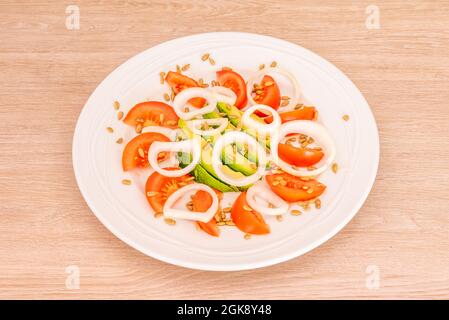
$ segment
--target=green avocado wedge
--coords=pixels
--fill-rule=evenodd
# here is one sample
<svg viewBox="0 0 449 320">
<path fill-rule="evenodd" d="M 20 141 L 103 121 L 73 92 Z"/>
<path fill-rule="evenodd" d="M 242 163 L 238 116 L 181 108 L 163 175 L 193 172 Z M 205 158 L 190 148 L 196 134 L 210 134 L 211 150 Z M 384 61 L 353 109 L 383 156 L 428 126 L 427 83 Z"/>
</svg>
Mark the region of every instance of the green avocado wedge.
<svg viewBox="0 0 449 320">
<path fill-rule="evenodd" d="M 256 164 L 257 166 L 257 155 L 254 149 L 248 149 L 243 143 L 236 141 L 235 144 L 239 153 L 251 162 Z M 219 113 L 215 112 L 211 112 L 204 115 L 203 114 L 203 118 L 207 119 L 222 118 Z M 233 125 L 231 121 L 229 121 L 228 125 L 225 130 L 225 132 L 228 131 L 235 131 L 236 129 L 237 128 Z M 241 170 L 235 169 L 236 171 L 240 171 Z"/>
<path fill-rule="evenodd" d="M 222 102 L 218 102 L 217 107 L 220 112 L 226 114 L 230 122 L 236 127 L 238 127 L 242 120 L 243 112 L 236 107 Z M 269 138 L 265 138 L 261 139 L 259 138 L 257 133 L 254 129 L 243 126 L 242 131 L 252 136 L 265 148 L 269 149 L 270 143 Z M 263 119 L 252 113 L 251 117 L 255 120 L 264 123 Z M 253 155 L 250 156 L 253 158 Z M 254 159 L 249 159 L 252 160 Z"/>
<path fill-rule="evenodd" d="M 235 171 L 240 172 L 247 176 L 253 175 L 257 170 L 257 165 L 253 162 L 250 161 L 241 154 L 236 150 L 235 151 L 232 145 L 228 145 L 223 148 L 222 153 L 222 162 L 229 167 Z"/>
<path fill-rule="evenodd" d="M 212 144 L 215 137 L 207 137 L 213 141 L 209 142 L 204 138 L 202 136 L 201 141 L 201 156 L 199 165 L 207 172 L 209 176 L 218 182 L 222 184 L 227 186 L 228 188 L 217 189 L 224 192 L 234 191 L 238 191 L 243 189 L 247 189 L 247 187 L 241 187 L 231 186 L 220 180 L 216 174 L 213 168 L 212 163 Z M 227 175 L 237 180 L 244 178 L 245 176 L 243 173 L 232 170 L 228 165 L 222 165 L 222 171 Z M 180 119 L 178 122 L 179 127 L 183 130 L 187 137 L 193 137 L 193 134 L 187 126 L 186 122 Z M 189 154 L 182 154 L 180 162 L 184 167 L 189 163 L 190 159 Z M 206 184 L 211 185 L 205 179 L 206 175 L 203 175 L 202 182 Z M 227 191 L 222 190 L 226 189 Z"/>
<path fill-rule="evenodd" d="M 232 192 L 239 191 L 233 187 L 222 182 L 214 177 L 205 169 L 200 165 L 198 165 L 194 168 L 193 173 L 196 181 L 200 183 L 203 183 L 209 186 L 222 192 Z"/>
</svg>

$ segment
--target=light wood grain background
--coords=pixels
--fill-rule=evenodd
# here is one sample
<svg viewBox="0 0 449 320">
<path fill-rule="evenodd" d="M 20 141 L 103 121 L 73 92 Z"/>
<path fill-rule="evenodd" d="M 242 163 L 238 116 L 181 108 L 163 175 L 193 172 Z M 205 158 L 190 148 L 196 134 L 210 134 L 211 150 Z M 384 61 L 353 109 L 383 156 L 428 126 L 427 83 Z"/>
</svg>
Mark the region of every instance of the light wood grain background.
<svg viewBox="0 0 449 320">
<path fill-rule="evenodd" d="M 62 1 L 0 1 L 0 298 L 160 298 L 214 298 L 218 299 L 245 298 L 263 299 L 268 298 L 449 298 L 449 5 L 448 1 L 247 1 Z M 212 31 L 245 31 L 275 36 L 301 45 L 325 57 L 346 73 L 362 91 L 373 109 L 380 131 L 381 155 L 378 177 L 368 200 L 357 216 L 336 236 L 316 250 L 286 263 L 253 271 L 225 273 L 194 271 L 166 264 L 145 256 L 115 238 L 92 214 L 81 196 L 76 184 L 71 163 L 71 143 L 76 120 L 87 98 L 103 78 L 125 60 L 145 49 L 167 40 L 191 34 Z M 71 4 L 79 5 L 81 13 L 81 30 L 67 30 L 65 8 Z M 380 7 L 380 30 L 367 30 L 365 8 L 372 4 Z M 66 266 L 77 265 L 81 273 L 80 290 L 66 289 Z M 367 268 L 371 264 L 380 270 L 380 288 L 367 289 Z"/>
</svg>

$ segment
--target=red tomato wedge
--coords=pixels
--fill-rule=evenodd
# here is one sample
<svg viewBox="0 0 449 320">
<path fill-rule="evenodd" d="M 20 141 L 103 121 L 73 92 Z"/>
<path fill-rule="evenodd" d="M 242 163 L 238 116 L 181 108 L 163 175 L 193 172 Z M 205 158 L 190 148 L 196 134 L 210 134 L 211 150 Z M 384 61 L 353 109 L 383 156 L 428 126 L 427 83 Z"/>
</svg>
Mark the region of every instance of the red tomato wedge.
<svg viewBox="0 0 449 320">
<path fill-rule="evenodd" d="M 217 71 L 216 75 L 218 81 L 220 85 L 228 88 L 232 90 L 236 94 L 237 98 L 235 104 L 236 107 L 240 109 L 246 105 L 247 101 L 246 84 L 244 80 L 241 75 L 232 70 L 224 69 L 226 70 Z"/>
<path fill-rule="evenodd" d="M 313 179 L 305 181 L 299 177 L 294 176 L 287 173 L 279 173 L 279 174 L 266 175 L 266 180 L 273 191 L 274 192 L 283 199 L 290 202 L 305 201 L 313 199 L 319 196 L 323 193 L 326 188 L 327 187 L 318 181 Z"/>
<path fill-rule="evenodd" d="M 193 195 L 192 200 L 193 206 L 193 210 L 199 212 L 204 212 L 208 210 L 212 204 L 212 198 L 209 193 L 202 190 L 199 190 Z M 217 224 L 215 217 L 213 217 L 210 221 L 206 223 L 198 221 L 196 222 L 202 230 L 211 235 L 217 237 L 220 235 L 220 230 Z M 217 210 L 220 211 L 220 209 Z"/>
<path fill-rule="evenodd" d="M 124 171 L 128 171 L 133 169 L 137 167 L 140 168 L 145 168 L 149 166 L 148 158 L 148 150 L 151 145 L 154 141 L 159 141 L 168 142 L 170 141 L 166 136 L 159 133 L 144 133 L 137 136 L 128 142 L 123 151 L 122 160 L 122 167 Z"/>
<path fill-rule="evenodd" d="M 279 143 L 278 148 L 278 154 L 281 159 L 286 162 L 292 165 L 299 167 L 308 167 L 312 166 L 317 163 L 323 158 L 324 154 L 320 149 L 318 149 L 303 147 L 298 148 L 288 144 Z"/>
<path fill-rule="evenodd" d="M 130 110 L 126 116 L 123 121 L 128 125 L 135 126 L 140 123 L 144 126 L 149 126 L 153 125 L 158 126 L 162 126 L 176 129 L 179 117 L 176 114 L 171 106 L 162 102 L 154 101 L 149 101 L 137 104 Z"/>
<path fill-rule="evenodd" d="M 317 111 L 316 111 L 315 107 L 311 106 L 312 107 L 305 106 L 301 108 L 296 110 L 285 112 L 279 113 L 282 123 L 295 120 L 315 120 L 317 115 Z M 264 118 L 265 123 L 270 123 L 274 120 L 272 116 L 269 116 Z"/>
<path fill-rule="evenodd" d="M 251 209 L 247 203 L 246 198 L 246 192 L 242 192 L 236 200 L 233 205 L 231 211 L 231 216 L 233 221 L 238 228 L 242 231 L 246 233 L 253 234 L 265 234 L 270 233 L 270 228 L 263 218 L 261 214 Z"/>
<path fill-rule="evenodd" d="M 175 94 L 177 94 L 183 90 L 187 88 L 196 87 L 200 87 L 197 81 L 178 72 L 169 71 L 166 76 L 165 79 L 172 89 Z M 203 107 L 206 101 L 202 98 L 194 98 L 189 100 L 189 103 L 193 106 L 197 108 Z"/>
<path fill-rule="evenodd" d="M 183 186 L 192 182 L 192 176 L 186 175 L 179 177 L 168 177 L 164 176 L 157 172 L 152 173 L 147 180 L 145 187 L 145 193 L 148 201 L 150 205 L 156 213 L 163 213 L 163 207 L 168 197 L 182 186 Z M 178 168 L 168 168 L 168 170 L 178 170 Z"/>
<path fill-rule="evenodd" d="M 259 104 L 263 104 L 271 107 L 276 110 L 279 108 L 281 99 L 280 89 L 275 81 L 271 76 L 265 75 L 262 80 L 260 84 L 260 88 L 256 89 L 253 96 L 254 101 Z M 255 112 L 258 114 L 265 115 L 260 112 Z"/>
</svg>

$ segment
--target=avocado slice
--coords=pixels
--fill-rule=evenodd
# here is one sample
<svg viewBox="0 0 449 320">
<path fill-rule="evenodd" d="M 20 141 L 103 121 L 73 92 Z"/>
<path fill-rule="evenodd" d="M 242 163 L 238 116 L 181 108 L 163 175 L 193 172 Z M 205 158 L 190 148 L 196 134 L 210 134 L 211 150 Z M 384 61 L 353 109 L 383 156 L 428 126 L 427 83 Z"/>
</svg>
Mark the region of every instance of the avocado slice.
<svg viewBox="0 0 449 320">
<path fill-rule="evenodd" d="M 232 146 L 228 145 L 223 149 L 222 156 L 222 160 L 225 165 L 223 169 L 225 172 L 233 177 L 238 178 L 241 176 L 237 173 L 243 173 L 246 177 L 255 173 L 257 169 L 257 165 L 246 158 L 240 153 L 234 151 Z M 201 145 L 202 150 L 202 154 L 201 165 L 209 172 L 216 177 L 216 175 L 212 167 L 212 147 L 208 145 L 206 139 L 202 138 Z M 192 136 L 192 134 L 184 120 L 179 120 L 179 125 L 188 136 Z M 217 136 L 213 137 L 208 137 L 210 142 L 214 143 L 217 138 Z M 211 117 L 218 116 L 218 113 L 210 113 L 206 115 Z M 230 122 L 227 129 L 231 129 L 235 128 Z M 229 170 L 225 167 L 228 167 L 234 170 Z"/>
<path fill-rule="evenodd" d="M 246 148 L 244 144 L 238 141 L 237 140 L 235 144 L 239 153 L 246 158 L 251 162 L 257 164 L 257 155 L 254 149 L 250 149 Z M 220 114 L 216 112 L 212 112 L 204 115 L 202 117 L 206 119 L 221 118 Z M 232 124 L 231 120 L 225 130 L 226 131 L 232 131 L 236 130 L 236 127 Z M 241 115 L 241 112 L 237 109 L 240 113 Z M 236 170 L 239 171 L 241 170 Z"/>
<path fill-rule="evenodd" d="M 217 179 L 213 176 L 205 169 L 200 165 L 198 165 L 194 168 L 193 173 L 196 181 L 202 183 L 209 185 L 211 187 L 223 192 L 230 192 L 239 191 L 234 189 L 236 187 L 233 187 L 224 183 Z"/>
<path fill-rule="evenodd" d="M 222 155 L 222 160 L 224 164 L 225 164 L 235 171 L 243 173 L 245 176 L 249 176 L 253 174 L 257 171 L 257 165 L 253 162 L 250 161 L 241 154 L 235 149 L 234 149 L 232 145 L 228 145 L 223 148 Z"/>
<path fill-rule="evenodd" d="M 218 102 L 217 107 L 220 112 L 225 113 L 231 123 L 237 128 L 242 119 L 243 112 L 236 107 L 222 102 Z M 269 149 L 270 141 L 268 137 L 264 139 L 259 141 L 257 132 L 254 129 L 243 126 L 241 130 L 256 138 L 263 147 Z M 254 114 L 252 114 L 251 117 L 260 122 L 265 123 L 261 118 Z M 251 155 L 252 158 L 257 155 Z"/>
<path fill-rule="evenodd" d="M 201 147 L 202 151 L 199 165 L 206 171 L 208 172 L 210 176 L 219 182 L 226 185 L 232 189 L 229 191 L 238 191 L 242 189 L 235 186 L 230 186 L 220 180 L 216 174 L 213 168 L 212 163 L 212 146 L 203 138 L 201 138 Z M 222 171 L 226 174 L 236 179 L 240 179 L 246 176 L 240 172 L 235 171 L 226 165 L 222 165 Z M 179 127 L 188 135 L 186 136 L 192 137 L 192 133 L 185 123 L 185 121 L 180 119 L 178 122 Z M 184 165 L 188 164 L 190 157 L 188 156 L 184 156 L 180 158 L 180 162 Z M 209 184 L 206 180 L 204 183 Z"/>
</svg>

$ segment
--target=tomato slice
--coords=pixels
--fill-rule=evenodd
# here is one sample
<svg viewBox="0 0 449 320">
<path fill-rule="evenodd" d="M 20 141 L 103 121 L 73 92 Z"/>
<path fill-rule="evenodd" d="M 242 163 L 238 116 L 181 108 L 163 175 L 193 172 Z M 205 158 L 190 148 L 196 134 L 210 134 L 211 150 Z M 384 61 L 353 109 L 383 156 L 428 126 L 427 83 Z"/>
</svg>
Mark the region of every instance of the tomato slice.
<svg viewBox="0 0 449 320">
<path fill-rule="evenodd" d="M 276 110 L 279 108 L 281 99 L 280 90 L 277 84 L 273 78 L 269 75 L 265 75 L 262 80 L 258 88 L 255 88 L 253 98 L 255 102 L 269 106 Z"/>
<path fill-rule="evenodd" d="M 193 206 L 193 210 L 199 212 L 204 212 L 208 210 L 212 204 L 212 198 L 209 193 L 202 190 L 199 190 L 193 195 L 192 200 Z M 217 224 L 215 217 L 213 217 L 210 221 L 206 223 L 197 220 L 197 223 L 202 230 L 211 235 L 217 237 L 220 235 L 220 230 Z M 220 211 L 220 209 L 217 210 Z"/>
<path fill-rule="evenodd" d="M 163 207 L 168 197 L 182 186 L 189 184 L 193 181 L 192 176 L 188 175 L 189 174 L 179 177 L 167 177 L 157 172 L 152 173 L 147 180 L 145 187 L 145 193 L 148 201 L 150 205 L 157 214 L 163 212 Z M 166 168 L 169 170 L 178 170 L 178 168 Z"/>
<path fill-rule="evenodd" d="M 283 199 L 290 202 L 305 201 L 313 199 L 319 196 L 323 193 L 326 188 L 326 186 L 316 180 L 312 179 L 306 181 L 302 178 L 291 175 L 287 173 L 279 173 L 279 174 L 266 175 L 266 180 L 273 191 L 274 192 Z"/>
<path fill-rule="evenodd" d="M 249 211 L 248 209 L 251 209 L 247 203 L 246 198 L 246 192 L 242 192 L 236 200 L 233 205 L 231 211 L 231 216 L 233 221 L 238 228 L 242 231 L 246 233 L 255 234 L 265 234 L 270 233 L 270 228 L 263 218 L 261 214 L 253 210 Z"/>
<path fill-rule="evenodd" d="M 297 148 L 289 144 L 279 143 L 278 146 L 278 154 L 281 159 L 286 162 L 292 165 L 299 167 L 308 167 L 312 166 L 317 163 L 323 158 L 324 154 L 320 149 L 304 147 Z"/>
<path fill-rule="evenodd" d="M 295 120 L 315 120 L 317 115 L 317 112 L 314 106 L 304 106 L 299 109 L 286 112 L 279 113 L 282 123 Z M 273 117 L 271 115 L 269 116 L 264 118 L 264 119 L 266 123 L 270 123 L 273 121 Z"/>
<path fill-rule="evenodd" d="M 235 104 L 236 107 L 240 109 L 246 105 L 247 101 L 246 84 L 244 80 L 241 75 L 232 70 L 224 69 L 226 70 L 217 71 L 216 75 L 218 81 L 220 85 L 228 88 L 232 90 L 236 94 L 237 98 Z"/>
<path fill-rule="evenodd" d="M 123 151 L 122 160 L 122 167 L 124 171 L 128 171 L 133 169 L 137 167 L 141 168 L 145 168 L 149 166 L 148 158 L 148 150 L 151 145 L 154 141 L 161 141 L 166 142 L 170 141 L 166 136 L 159 133 L 144 133 L 137 136 L 128 142 Z"/>
<path fill-rule="evenodd" d="M 162 126 L 176 129 L 179 117 L 176 114 L 171 106 L 162 102 L 154 101 L 149 101 L 137 104 L 130 110 L 126 116 L 123 121 L 128 125 L 135 126 L 140 123 L 144 126 L 149 126 L 153 125 L 158 126 Z"/>
<path fill-rule="evenodd" d="M 183 90 L 187 88 L 196 87 L 200 87 L 197 81 L 178 72 L 169 71 L 166 76 L 165 79 L 172 89 L 175 94 L 177 94 Z M 189 103 L 193 106 L 197 108 L 203 107 L 206 101 L 202 98 L 194 98 L 189 100 Z"/>
</svg>

